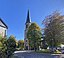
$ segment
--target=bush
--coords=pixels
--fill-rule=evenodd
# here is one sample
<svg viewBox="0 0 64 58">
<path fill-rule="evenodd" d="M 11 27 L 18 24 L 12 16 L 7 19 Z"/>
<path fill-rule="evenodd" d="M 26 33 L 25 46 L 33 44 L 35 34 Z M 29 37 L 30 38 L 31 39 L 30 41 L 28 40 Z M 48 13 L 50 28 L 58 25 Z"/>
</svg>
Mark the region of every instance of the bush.
<svg viewBox="0 0 64 58">
<path fill-rule="evenodd" d="M 7 50 L 6 42 L 8 40 L 5 38 L 0 37 L 0 58 L 7 58 L 6 52 Z"/>
<path fill-rule="evenodd" d="M 16 50 L 23 50 L 24 46 L 24 41 L 23 40 L 19 40 L 18 42 L 18 46 Z"/>
<path fill-rule="evenodd" d="M 4 38 L 0 37 L 0 58 L 12 58 L 13 53 L 16 49 L 16 41 L 14 37 L 15 36 L 11 36 L 7 39 L 8 38 Z"/>
<path fill-rule="evenodd" d="M 21 49 L 20 48 L 16 48 L 16 51 L 20 51 Z"/>
<path fill-rule="evenodd" d="M 8 40 L 7 41 L 7 52 L 8 58 L 13 54 L 16 49 L 16 41 L 14 37 L 15 36 L 10 36 Z"/>
</svg>

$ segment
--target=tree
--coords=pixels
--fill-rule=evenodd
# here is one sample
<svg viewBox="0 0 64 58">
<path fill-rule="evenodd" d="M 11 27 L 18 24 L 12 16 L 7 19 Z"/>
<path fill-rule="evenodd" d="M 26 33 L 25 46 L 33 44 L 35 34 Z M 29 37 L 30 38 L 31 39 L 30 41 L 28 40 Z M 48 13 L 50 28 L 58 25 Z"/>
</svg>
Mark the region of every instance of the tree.
<svg viewBox="0 0 64 58">
<path fill-rule="evenodd" d="M 8 57 L 6 58 L 10 58 L 16 49 L 16 41 L 14 36 L 12 35 L 8 38 L 7 43 L 7 53 Z"/>
<path fill-rule="evenodd" d="M 14 51 L 15 51 L 16 47 L 16 41 L 14 36 L 10 36 L 9 38 L 5 37 L 4 38 L 0 36 L 0 58 L 11 58 Z"/>
<path fill-rule="evenodd" d="M 18 43 L 18 48 L 20 48 L 20 50 L 23 50 L 24 46 L 24 41 L 23 40 L 19 40 Z"/>
<path fill-rule="evenodd" d="M 7 38 L 4 38 L 0 37 L 0 58 L 7 58 L 7 53 L 6 55 L 7 48 L 6 44 Z"/>
<path fill-rule="evenodd" d="M 31 24 L 28 29 L 27 35 L 28 41 L 29 39 L 29 44 L 30 48 L 34 48 L 35 52 L 36 50 L 37 48 L 38 50 L 40 43 L 39 41 L 41 40 L 41 34 L 42 36 L 40 29 L 40 27 L 35 23 L 31 23 Z"/>
<path fill-rule="evenodd" d="M 45 24 L 44 35 L 45 35 L 45 39 L 49 46 L 53 48 L 53 47 L 57 47 L 59 44 L 64 42 L 63 39 L 64 41 L 64 16 L 62 15 L 58 12 L 54 12 L 53 14 L 46 17 L 43 23 Z"/>
</svg>

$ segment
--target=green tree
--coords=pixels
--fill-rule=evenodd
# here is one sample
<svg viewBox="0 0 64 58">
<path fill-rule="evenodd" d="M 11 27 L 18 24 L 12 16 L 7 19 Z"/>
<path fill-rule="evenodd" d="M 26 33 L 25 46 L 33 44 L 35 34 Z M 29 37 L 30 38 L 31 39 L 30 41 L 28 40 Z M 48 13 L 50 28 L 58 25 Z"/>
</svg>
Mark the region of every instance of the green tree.
<svg viewBox="0 0 64 58">
<path fill-rule="evenodd" d="M 7 43 L 7 53 L 8 57 L 6 58 L 10 58 L 16 49 L 16 41 L 14 36 L 12 35 L 8 38 Z"/>
<path fill-rule="evenodd" d="M 35 23 L 31 23 L 31 24 L 28 29 L 27 35 L 28 41 L 29 39 L 29 44 L 30 48 L 34 48 L 35 52 L 36 50 L 37 49 L 38 49 L 40 44 L 41 36 L 42 35 L 40 29 L 40 27 Z"/>
<path fill-rule="evenodd" d="M 4 38 L 0 36 L 0 58 L 12 58 L 12 55 L 16 48 L 16 41 L 14 37 L 15 36 L 10 36 L 9 38 L 5 37 Z"/>
<path fill-rule="evenodd" d="M 7 48 L 6 44 L 7 38 L 4 38 L 0 37 L 0 58 L 7 58 L 7 53 L 6 55 Z"/>
<path fill-rule="evenodd" d="M 24 41 L 23 40 L 19 40 L 18 43 L 18 48 L 20 48 L 20 50 L 23 50 L 24 46 Z"/>
<path fill-rule="evenodd" d="M 64 42 L 63 39 L 64 41 L 64 16 L 62 15 L 58 12 L 54 12 L 53 14 L 46 17 L 43 23 L 45 24 L 44 35 L 46 36 L 44 37 L 49 46 L 51 46 L 53 49 L 53 47 L 57 47 L 59 44 Z"/>
</svg>

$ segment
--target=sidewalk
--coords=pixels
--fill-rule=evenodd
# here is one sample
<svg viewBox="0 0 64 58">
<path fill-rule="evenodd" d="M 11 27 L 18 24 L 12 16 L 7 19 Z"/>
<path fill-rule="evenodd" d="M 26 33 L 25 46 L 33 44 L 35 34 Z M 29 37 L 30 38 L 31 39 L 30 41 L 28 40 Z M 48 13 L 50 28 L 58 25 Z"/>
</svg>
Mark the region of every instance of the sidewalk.
<svg viewBox="0 0 64 58">
<path fill-rule="evenodd" d="M 30 52 L 34 52 L 31 50 L 24 50 L 22 51 L 16 51 L 13 53 L 19 53 Z"/>
</svg>

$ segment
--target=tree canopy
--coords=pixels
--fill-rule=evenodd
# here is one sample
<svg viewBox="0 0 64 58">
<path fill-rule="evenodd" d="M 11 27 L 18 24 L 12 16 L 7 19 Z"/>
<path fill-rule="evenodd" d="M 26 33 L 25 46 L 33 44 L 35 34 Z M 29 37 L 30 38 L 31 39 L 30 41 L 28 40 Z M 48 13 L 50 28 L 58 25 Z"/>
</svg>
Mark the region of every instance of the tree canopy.
<svg viewBox="0 0 64 58">
<path fill-rule="evenodd" d="M 63 39 L 64 41 L 64 16 L 62 15 L 58 12 L 54 12 L 53 14 L 46 17 L 43 23 L 45 24 L 44 35 L 46 36 L 44 37 L 47 42 L 49 46 L 58 46 L 59 44 L 64 42 Z"/>
<path fill-rule="evenodd" d="M 6 44 L 7 48 L 7 52 L 8 58 L 12 55 L 12 52 L 13 54 L 16 49 L 16 40 L 14 36 L 12 34 L 8 39 Z"/>
<path fill-rule="evenodd" d="M 27 35 L 27 39 L 28 37 L 30 47 L 36 49 L 34 48 L 38 48 L 40 43 L 39 41 L 41 40 L 41 34 L 42 36 L 40 29 L 40 27 L 35 23 L 31 23 L 31 24 L 28 29 Z"/>
<path fill-rule="evenodd" d="M 24 46 L 24 40 L 19 40 L 18 43 L 18 48 L 21 50 L 23 50 Z"/>
</svg>

